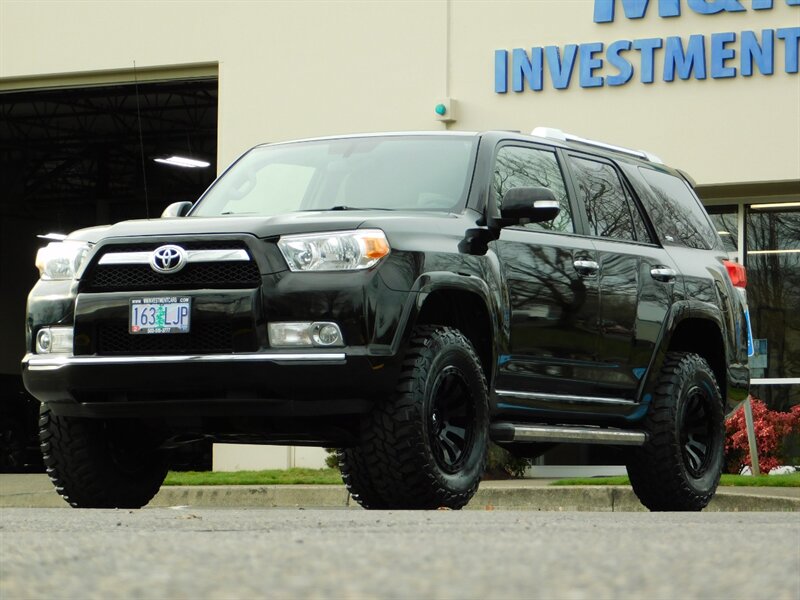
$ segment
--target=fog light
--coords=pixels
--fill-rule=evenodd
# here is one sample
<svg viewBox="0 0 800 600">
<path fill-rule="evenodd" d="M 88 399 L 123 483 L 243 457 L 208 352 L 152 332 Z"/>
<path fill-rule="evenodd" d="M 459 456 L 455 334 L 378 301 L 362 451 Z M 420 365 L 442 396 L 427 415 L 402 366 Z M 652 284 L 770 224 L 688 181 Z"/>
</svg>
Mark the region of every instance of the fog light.
<svg viewBox="0 0 800 600">
<path fill-rule="evenodd" d="M 36 352 L 41 354 L 50 353 L 71 353 L 73 350 L 73 329 L 70 327 L 52 327 L 50 328 L 43 328 L 39 330 L 36 336 Z"/>
<path fill-rule="evenodd" d="M 339 327 L 336 323 L 328 322 L 282 322 L 268 324 L 269 343 L 273 347 L 328 347 L 344 345 L 342 335 Z"/>
<path fill-rule="evenodd" d="M 45 328 L 39 330 L 36 337 L 36 353 L 49 353 L 51 350 L 51 343 L 52 341 L 49 329 Z"/>
<path fill-rule="evenodd" d="M 341 333 L 338 326 L 334 323 L 315 323 L 312 332 L 312 339 L 317 346 L 330 346 L 341 345 Z"/>
</svg>

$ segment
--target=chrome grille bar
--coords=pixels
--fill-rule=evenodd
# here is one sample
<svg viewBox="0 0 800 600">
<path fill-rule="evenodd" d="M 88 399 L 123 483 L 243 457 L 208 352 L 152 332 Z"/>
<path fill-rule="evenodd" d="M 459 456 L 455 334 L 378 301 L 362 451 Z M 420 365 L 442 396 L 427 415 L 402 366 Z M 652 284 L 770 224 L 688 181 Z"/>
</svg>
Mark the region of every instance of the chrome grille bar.
<svg viewBox="0 0 800 600">
<path fill-rule="evenodd" d="M 249 261 L 250 258 L 247 251 L 243 249 L 214 249 L 210 250 L 186 250 L 187 263 Z M 101 265 L 138 264 L 149 264 L 154 252 L 150 251 L 139 251 L 137 252 L 112 252 L 104 254 L 97 263 Z"/>
</svg>

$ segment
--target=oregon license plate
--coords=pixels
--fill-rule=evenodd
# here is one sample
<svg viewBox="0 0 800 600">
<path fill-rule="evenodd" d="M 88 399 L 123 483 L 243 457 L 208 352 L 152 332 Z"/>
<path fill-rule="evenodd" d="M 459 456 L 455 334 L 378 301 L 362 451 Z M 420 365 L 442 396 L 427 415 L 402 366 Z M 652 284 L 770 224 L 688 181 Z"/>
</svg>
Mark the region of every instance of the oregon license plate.
<svg viewBox="0 0 800 600">
<path fill-rule="evenodd" d="M 134 334 L 155 334 L 188 333 L 190 329 L 191 298 L 187 297 L 145 297 L 131 299 L 130 306 L 129 333 Z"/>
</svg>

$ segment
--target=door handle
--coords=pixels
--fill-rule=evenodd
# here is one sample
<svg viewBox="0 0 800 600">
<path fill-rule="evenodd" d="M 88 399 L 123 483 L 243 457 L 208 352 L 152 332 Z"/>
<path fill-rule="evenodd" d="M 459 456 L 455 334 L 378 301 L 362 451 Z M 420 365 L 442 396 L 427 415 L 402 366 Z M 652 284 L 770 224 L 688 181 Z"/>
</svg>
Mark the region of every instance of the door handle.
<svg viewBox="0 0 800 600">
<path fill-rule="evenodd" d="M 651 268 L 650 273 L 653 278 L 658 281 L 666 283 L 671 283 L 675 282 L 677 273 L 673 269 L 663 266 L 657 266 Z"/>
<path fill-rule="evenodd" d="M 596 273 L 599 269 L 599 265 L 597 262 L 590 260 L 578 259 L 573 261 L 573 265 L 580 275 L 586 276 L 590 276 Z"/>
</svg>

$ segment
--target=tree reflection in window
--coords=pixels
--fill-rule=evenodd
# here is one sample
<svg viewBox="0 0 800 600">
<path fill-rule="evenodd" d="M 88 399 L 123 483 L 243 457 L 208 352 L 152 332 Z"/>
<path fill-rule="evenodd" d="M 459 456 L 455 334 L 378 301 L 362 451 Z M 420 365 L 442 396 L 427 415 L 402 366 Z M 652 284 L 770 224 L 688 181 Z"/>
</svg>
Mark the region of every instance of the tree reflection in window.
<svg viewBox="0 0 800 600">
<path fill-rule="evenodd" d="M 718 237 L 705 211 L 684 180 L 671 174 L 653 169 L 640 167 L 639 170 L 646 181 L 652 196 L 646 193 L 639 193 L 664 244 L 671 245 L 679 245 L 699 249 L 709 249 L 718 247 Z"/>
<path fill-rule="evenodd" d="M 746 263 L 748 279 L 747 292 L 754 338 L 766 340 L 766 369 L 758 359 L 754 361 L 751 376 L 771 378 L 800 378 L 800 210 L 790 208 L 782 209 L 760 209 L 749 207 L 746 214 Z M 785 410 L 800 401 L 800 386 L 792 385 L 779 386 L 775 385 L 760 391 L 761 397 L 773 410 Z"/>
<path fill-rule="evenodd" d="M 578 186 L 578 196 L 583 199 L 592 233 L 597 236 L 626 240 L 635 240 L 636 236 L 627 198 L 616 170 L 609 164 L 572 157 L 571 163 L 575 170 Z"/>
<path fill-rule="evenodd" d="M 498 152 L 495 165 L 493 184 L 493 190 L 498 211 L 504 195 L 509 189 L 520 187 L 544 187 L 550 189 L 559 201 L 561 209 L 557 217 L 552 221 L 537 223 L 528 223 L 525 228 L 540 229 L 565 232 L 574 232 L 574 226 L 563 176 L 556 157 L 555 153 L 538 149 L 504 145 Z"/>
<path fill-rule="evenodd" d="M 736 206 L 715 206 L 707 208 L 709 216 L 719 235 L 727 252 L 734 257 L 738 254 L 738 226 L 737 222 L 738 216 L 738 210 Z"/>
</svg>

